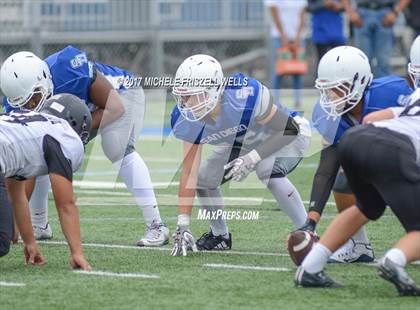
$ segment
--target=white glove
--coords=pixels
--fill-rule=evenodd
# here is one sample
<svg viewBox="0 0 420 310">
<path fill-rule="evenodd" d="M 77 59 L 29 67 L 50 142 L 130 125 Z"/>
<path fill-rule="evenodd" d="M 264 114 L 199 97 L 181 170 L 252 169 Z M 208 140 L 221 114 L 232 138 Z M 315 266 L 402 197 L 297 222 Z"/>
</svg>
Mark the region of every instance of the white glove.
<svg viewBox="0 0 420 310">
<path fill-rule="evenodd" d="M 224 166 L 225 171 L 229 169 L 231 170 L 225 175 L 225 179 L 231 179 L 239 182 L 244 180 L 255 167 L 258 162 L 261 161 L 261 158 L 256 150 L 252 150 L 252 151 L 245 155 L 237 158 Z"/>
<path fill-rule="evenodd" d="M 194 252 L 198 252 L 195 242 L 195 240 L 188 226 L 185 226 L 181 225 L 183 226 L 178 226 L 174 235 L 174 246 L 171 253 L 171 256 L 181 256 L 181 252 L 183 256 L 187 256 L 187 250 L 190 249 Z"/>
</svg>

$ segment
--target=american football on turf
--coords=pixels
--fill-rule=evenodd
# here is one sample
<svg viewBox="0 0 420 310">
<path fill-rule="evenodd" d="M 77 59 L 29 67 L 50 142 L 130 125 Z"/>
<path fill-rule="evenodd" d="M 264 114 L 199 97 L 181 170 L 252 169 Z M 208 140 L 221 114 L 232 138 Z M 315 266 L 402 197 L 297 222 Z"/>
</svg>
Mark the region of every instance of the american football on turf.
<svg viewBox="0 0 420 310">
<path fill-rule="evenodd" d="M 313 233 L 305 231 L 296 231 L 289 234 L 287 242 L 287 249 L 290 256 L 293 262 L 299 267 L 306 256 L 310 251 L 313 247 L 314 243 L 318 241 L 317 237 Z"/>
</svg>

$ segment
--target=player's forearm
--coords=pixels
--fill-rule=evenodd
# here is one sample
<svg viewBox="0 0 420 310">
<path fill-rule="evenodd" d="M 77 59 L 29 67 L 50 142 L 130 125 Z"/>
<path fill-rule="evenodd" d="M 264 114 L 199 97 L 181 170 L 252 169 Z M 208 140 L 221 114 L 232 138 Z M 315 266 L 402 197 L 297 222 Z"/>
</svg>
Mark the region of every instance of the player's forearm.
<svg viewBox="0 0 420 310">
<path fill-rule="evenodd" d="M 270 128 L 277 131 L 270 137 L 264 141 L 257 147 L 255 149 L 259 155 L 262 159 L 266 158 L 275 152 L 294 141 L 299 133 L 299 126 L 295 120 L 285 112 L 281 110 L 277 110 L 276 113 L 267 125 Z"/>
<path fill-rule="evenodd" d="M 100 113 L 101 113 L 100 126 L 103 127 L 109 124 L 118 119 L 124 114 L 125 110 L 122 101 L 121 97 L 119 95 L 116 90 L 111 90 L 107 99 L 106 104 L 104 108 L 100 107 L 102 111 L 97 113 L 99 117 Z M 99 128 L 99 124 L 98 127 L 91 126 L 95 129 Z M 92 114 L 94 114 L 98 111 L 96 111 Z M 97 123 L 93 124 L 97 126 Z"/>
<path fill-rule="evenodd" d="M 324 209 L 329 197 L 334 184 L 337 173 L 339 169 L 339 163 L 337 151 L 337 146 L 330 146 L 321 152 L 321 156 L 319 165 L 314 177 L 311 193 L 310 200 L 310 205 L 309 212 L 313 211 L 321 215 Z"/>
<path fill-rule="evenodd" d="M 82 254 L 82 249 L 81 238 L 79 216 L 79 212 L 73 201 L 66 204 L 58 205 L 57 204 L 57 208 L 60 222 L 63 232 L 68 243 L 70 248 L 71 254 Z"/>
<path fill-rule="evenodd" d="M 36 241 L 33 232 L 28 200 L 25 194 L 25 186 L 24 182 L 13 180 L 15 179 L 7 179 L 6 182 L 7 188 L 13 209 L 14 219 L 23 240 L 27 244 L 34 244 Z"/>
<path fill-rule="evenodd" d="M 194 184 L 196 184 L 196 177 L 193 181 L 191 175 L 187 173 L 183 173 L 181 176 L 178 197 L 178 214 L 184 214 L 191 215 L 194 201 L 196 193 L 196 189 Z"/>
<path fill-rule="evenodd" d="M 29 208 L 29 202 L 25 199 L 18 200 L 16 199 L 12 199 L 12 203 L 15 220 L 17 226 L 21 236 L 25 244 L 32 244 L 36 243 L 35 238 L 33 232 L 31 218 Z"/>
</svg>

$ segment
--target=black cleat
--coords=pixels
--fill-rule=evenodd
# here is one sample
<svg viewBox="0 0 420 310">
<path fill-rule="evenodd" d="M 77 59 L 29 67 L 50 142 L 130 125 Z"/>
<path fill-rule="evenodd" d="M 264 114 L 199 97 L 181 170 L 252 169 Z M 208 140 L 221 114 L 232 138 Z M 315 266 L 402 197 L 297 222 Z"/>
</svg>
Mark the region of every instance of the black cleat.
<svg viewBox="0 0 420 310">
<path fill-rule="evenodd" d="M 303 267 L 298 267 L 296 272 L 294 281 L 296 286 L 308 287 L 319 288 L 338 288 L 343 287 L 343 285 L 335 281 L 327 275 L 325 273 L 323 270 L 319 272 L 314 274 L 308 273 L 301 268 Z"/>
<path fill-rule="evenodd" d="M 232 245 L 232 237 L 230 232 L 229 234 L 229 238 L 227 238 L 220 236 L 214 236 L 211 230 L 210 232 L 203 234 L 196 242 L 197 249 L 201 251 L 206 250 L 206 251 L 217 250 L 230 250 Z"/>
<path fill-rule="evenodd" d="M 400 296 L 420 296 L 420 287 L 418 287 L 414 281 L 407 273 L 403 267 L 399 266 L 386 257 L 384 257 L 379 261 L 378 266 L 378 270 L 379 276 L 395 285 L 398 291 Z"/>
</svg>

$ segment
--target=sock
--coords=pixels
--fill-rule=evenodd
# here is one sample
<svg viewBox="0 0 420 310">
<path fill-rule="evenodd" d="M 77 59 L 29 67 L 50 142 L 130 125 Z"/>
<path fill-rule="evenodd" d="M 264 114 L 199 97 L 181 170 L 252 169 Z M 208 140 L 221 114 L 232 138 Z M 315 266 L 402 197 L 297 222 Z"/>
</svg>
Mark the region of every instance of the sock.
<svg viewBox="0 0 420 310">
<path fill-rule="evenodd" d="M 404 252 L 397 248 L 391 248 L 385 255 L 385 257 L 389 259 L 396 264 L 402 267 L 405 267 L 407 263 L 407 260 L 405 255 Z"/>
<path fill-rule="evenodd" d="M 217 212 L 217 210 L 223 210 L 224 208 L 223 200 L 220 189 L 216 188 L 217 189 L 197 189 L 197 195 L 200 202 L 202 208 L 208 212 Z M 209 220 L 211 228 L 213 235 L 217 236 L 221 235 L 227 238 L 229 233 L 228 228 L 224 219 L 222 219 L 222 214 L 216 218 L 218 219 L 213 219 Z"/>
<path fill-rule="evenodd" d="M 132 152 L 124 157 L 122 161 L 115 165 L 122 164 L 119 168 L 119 174 L 123 180 L 131 194 L 135 197 L 136 202 L 143 212 L 144 220 L 148 226 L 154 221 L 159 223 L 162 222 L 157 204 L 157 202 L 154 191 L 148 168 L 143 160 L 137 152 Z"/>
<path fill-rule="evenodd" d="M 48 175 L 36 177 L 35 186 L 29 202 L 29 205 L 31 214 L 32 226 L 46 227 L 48 220 L 48 193 L 50 186 L 50 181 Z"/>
<path fill-rule="evenodd" d="M 286 213 L 293 222 L 296 228 L 300 228 L 305 222 L 307 218 L 307 214 L 303 202 L 299 193 L 293 184 L 289 181 L 287 177 L 280 178 L 271 178 L 268 183 L 267 186 L 276 200 L 281 209 Z"/>
<path fill-rule="evenodd" d="M 366 230 L 364 226 L 362 226 L 352 237 L 355 243 L 363 243 L 368 244 L 369 242 L 369 240 L 367 236 Z"/>
<path fill-rule="evenodd" d="M 332 253 L 329 249 L 320 243 L 318 242 L 313 248 L 307 256 L 302 263 L 302 267 L 306 272 L 314 274 L 319 272 L 322 271 Z"/>
</svg>

